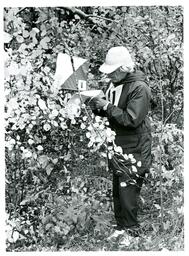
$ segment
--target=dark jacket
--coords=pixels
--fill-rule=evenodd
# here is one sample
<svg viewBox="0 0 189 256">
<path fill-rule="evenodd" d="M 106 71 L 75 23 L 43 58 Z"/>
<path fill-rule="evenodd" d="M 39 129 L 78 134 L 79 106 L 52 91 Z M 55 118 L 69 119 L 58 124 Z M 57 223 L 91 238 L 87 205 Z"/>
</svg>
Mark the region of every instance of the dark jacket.
<svg viewBox="0 0 189 256">
<path fill-rule="evenodd" d="M 124 153 L 132 153 L 136 159 L 142 161 L 142 167 L 146 169 L 150 168 L 151 162 L 151 130 L 150 121 L 147 115 L 149 110 L 150 106 L 151 93 L 149 88 L 145 81 L 145 75 L 140 71 L 135 71 L 135 72 L 128 74 L 125 79 L 115 85 L 123 84 L 122 92 L 117 106 L 110 104 L 108 106 L 107 111 L 100 110 L 100 115 L 104 115 L 108 118 L 111 128 L 116 132 L 116 136 L 115 143 L 123 148 Z"/>
</svg>

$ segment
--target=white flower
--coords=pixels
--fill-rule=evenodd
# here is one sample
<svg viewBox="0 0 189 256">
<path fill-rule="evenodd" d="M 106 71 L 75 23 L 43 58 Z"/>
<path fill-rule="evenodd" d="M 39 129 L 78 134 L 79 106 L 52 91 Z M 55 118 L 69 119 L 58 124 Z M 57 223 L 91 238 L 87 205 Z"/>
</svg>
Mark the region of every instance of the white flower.
<svg viewBox="0 0 189 256">
<path fill-rule="evenodd" d="M 103 152 L 102 151 L 100 155 L 103 157 L 107 157 L 107 154 Z"/>
<path fill-rule="evenodd" d="M 55 116 L 54 117 L 58 115 L 58 111 L 55 109 L 54 109 L 51 114 L 53 115 L 51 116 Z"/>
<path fill-rule="evenodd" d="M 125 238 L 120 242 L 120 245 L 125 246 L 126 246 L 126 247 L 130 245 L 132 238 L 133 237 L 128 236 L 127 237 L 123 237 Z"/>
<path fill-rule="evenodd" d="M 58 127 L 58 123 L 56 121 L 52 120 L 51 123 L 53 125 L 56 127 Z"/>
<path fill-rule="evenodd" d="M 32 31 L 36 32 L 34 33 L 39 33 L 41 31 L 39 29 L 35 27 L 36 28 L 32 28 Z"/>
<path fill-rule="evenodd" d="M 184 214 L 183 213 L 184 208 L 182 206 L 181 208 L 177 208 L 177 212 L 180 214 Z"/>
<path fill-rule="evenodd" d="M 34 142 L 32 139 L 29 139 L 28 142 L 31 146 Z"/>
<path fill-rule="evenodd" d="M 67 125 L 63 122 L 62 121 L 60 125 L 63 130 L 65 130 L 67 127 Z"/>
<path fill-rule="evenodd" d="M 37 149 L 40 151 L 44 150 L 42 149 L 44 148 L 40 145 L 36 147 L 38 148 Z"/>
<path fill-rule="evenodd" d="M 87 129 L 90 131 L 94 130 L 93 129 L 92 125 L 89 125 Z"/>
<path fill-rule="evenodd" d="M 126 187 L 127 186 L 126 182 L 121 182 L 120 185 L 122 187 Z"/>
<path fill-rule="evenodd" d="M 122 154 L 123 152 L 122 148 L 119 146 L 117 146 L 113 149 L 115 149 L 115 151 Z"/>
<path fill-rule="evenodd" d="M 76 124 L 76 121 L 73 117 L 71 120 L 71 124 Z"/>
<path fill-rule="evenodd" d="M 33 155 L 32 154 L 31 152 L 26 150 L 26 151 L 23 152 L 23 157 L 25 158 L 29 158 Z"/>
<path fill-rule="evenodd" d="M 43 128 L 45 131 L 49 131 L 51 128 L 50 124 L 46 123 L 47 124 L 44 124 Z"/>
<path fill-rule="evenodd" d="M 138 167 L 141 167 L 142 165 L 141 161 L 138 161 L 137 164 Z"/>
<path fill-rule="evenodd" d="M 33 121 L 31 122 L 33 126 L 34 125 L 36 124 L 36 121 Z"/>
<path fill-rule="evenodd" d="M 129 158 L 127 154 L 125 154 L 123 155 L 126 160 L 130 159 Z"/>
<path fill-rule="evenodd" d="M 137 172 L 137 168 L 136 167 L 132 165 L 132 170 L 133 172 Z"/>
<path fill-rule="evenodd" d="M 93 144 L 94 143 L 90 141 L 88 144 L 88 147 L 91 147 Z"/>
<path fill-rule="evenodd" d="M 103 130 L 104 129 L 104 125 L 102 124 L 100 124 L 99 127 L 100 130 Z"/>
<path fill-rule="evenodd" d="M 65 108 L 64 110 L 63 108 L 59 110 L 60 114 L 63 116 L 65 116 Z"/>
<path fill-rule="evenodd" d="M 95 123 L 92 125 L 96 128 L 100 127 L 99 126 L 99 123 Z"/>
<path fill-rule="evenodd" d="M 90 137 L 90 141 L 94 143 L 95 141 L 96 143 L 96 137 L 94 135 Z"/>
<path fill-rule="evenodd" d="M 132 164 L 136 163 L 136 159 L 134 158 L 132 158 L 131 161 Z"/>
<path fill-rule="evenodd" d="M 98 115 L 97 117 L 96 115 L 95 120 L 97 123 L 101 121 L 101 119 Z"/>
<path fill-rule="evenodd" d="M 87 116 L 84 116 L 83 119 L 83 121 L 86 121 L 87 120 Z"/>
<path fill-rule="evenodd" d="M 96 142 L 98 142 L 102 144 L 103 142 L 104 144 L 104 138 L 100 137 L 102 136 L 97 136 L 96 138 Z"/>
<path fill-rule="evenodd" d="M 15 243 L 19 238 L 19 232 L 15 231 L 14 230 L 13 236 L 12 234 L 13 240 Z"/>
<path fill-rule="evenodd" d="M 80 127 L 82 128 L 80 129 L 85 129 L 86 128 L 85 124 L 82 123 Z"/>
<path fill-rule="evenodd" d="M 47 107 L 45 101 L 44 101 L 41 99 L 39 99 L 38 102 L 38 106 L 39 106 L 41 110 L 45 110 Z"/>
<path fill-rule="evenodd" d="M 91 137 L 91 133 L 89 132 L 87 132 L 86 135 L 87 138 L 90 138 Z"/>
<path fill-rule="evenodd" d="M 15 139 L 12 139 L 8 142 L 12 145 L 16 144 L 16 143 Z"/>
<path fill-rule="evenodd" d="M 128 157 L 131 159 L 133 159 L 133 154 L 128 154 Z"/>
<path fill-rule="evenodd" d="M 107 128 L 106 131 L 106 135 L 107 137 L 111 137 L 112 133 L 112 130 L 109 128 Z"/>
<path fill-rule="evenodd" d="M 34 159 L 38 159 L 36 158 L 38 157 L 36 153 L 34 152 L 32 156 L 33 156 Z"/>
</svg>

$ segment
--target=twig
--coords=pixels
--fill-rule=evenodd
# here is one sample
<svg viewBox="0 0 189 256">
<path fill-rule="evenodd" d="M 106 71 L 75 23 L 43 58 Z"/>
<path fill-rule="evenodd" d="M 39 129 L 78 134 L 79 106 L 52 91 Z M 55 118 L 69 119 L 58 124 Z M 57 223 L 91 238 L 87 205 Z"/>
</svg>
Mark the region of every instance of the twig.
<svg viewBox="0 0 189 256">
<path fill-rule="evenodd" d="M 177 121 L 183 109 L 183 103 L 181 108 L 182 109 L 180 109 L 178 114 L 177 115 L 176 121 L 175 121 L 177 124 Z"/>
<path fill-rule="evenodd" d="M 26 9 L 29 7 L 23 7 L 25 8 L 21 8 L 16 14 L 16 16 Z"/>
<path fill-rule="evenodd" d="M 162 168 L 162 146 L 161 148 L 162 143 L 162 139 L 164 130 L 164 125 L 163 127 L 164 123 L 163 124 L 164 116 L 164 112 L 163 95 L 163 91 L 161 77 L 160 78 L 160 85 L 161 101 L 161 107 L 162 115 L 161 128 L 160 143 L 159 141 L 160 145 L 159 159 L 160 165 L 160 170 L 159 168 L 160 172 L 159 174 L 160 178 L 160 196 L 161 212 L 161 228 L 163 231 L 163 218 L 164 214 L 163 205 L 163 185 Z"/>
<path fill-rule="evenodd" d="M 107 18 L 95 15 L 88 15 L 88 17 L 90 17 L 100 19 L 106 20 L 111 22 L 120 23 L 118 21 Z"/>
<path fill-rule="evenodd" d="M 165 125 L 168 120 L 176 110 L 173 110 L 165 120 L 163 124 Z"/>
</svg>

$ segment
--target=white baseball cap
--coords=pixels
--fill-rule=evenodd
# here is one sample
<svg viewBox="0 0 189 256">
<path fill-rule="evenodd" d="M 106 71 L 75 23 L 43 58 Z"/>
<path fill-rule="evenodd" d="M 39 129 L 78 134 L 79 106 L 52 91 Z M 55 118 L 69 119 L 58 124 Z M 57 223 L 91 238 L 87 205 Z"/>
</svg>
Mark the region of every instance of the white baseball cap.
<svg viewBox="0 0 189 256">
<path fill-rule="evenodd" d="M 110 48 L 106 56 L 104 64 L 101 65 L 99 69 L 102 73 L 106 73 L 107 74 L 111 73 L 121 66 L 126 67 L 130 68 L 128 69 L 133 69 L 134 67 L 134 63 L 129 52 L 126 47 L 120 46 L 116 46 L 118 47 L 114 47 Z"/>
</svg>

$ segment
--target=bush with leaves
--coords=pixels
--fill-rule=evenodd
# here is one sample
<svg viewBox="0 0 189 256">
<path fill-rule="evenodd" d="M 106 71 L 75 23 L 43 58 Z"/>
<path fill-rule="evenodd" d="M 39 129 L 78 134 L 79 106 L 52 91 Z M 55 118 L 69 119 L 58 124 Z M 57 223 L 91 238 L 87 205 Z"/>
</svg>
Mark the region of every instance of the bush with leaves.
<svg viewBox="0 0 189 256">
<path fill-rule="evenodd" d="M 28 250 L 100 250 L 158 250 L 165 248 L 177 250 L 183 248 L 183 174 L 182 101 L 183 97 L 182 48 L 182 7 L 154 7 L 85 7 L 77 8 L 82 12 L 74 13 L 72 8 L 5 8 L 5 30 L 8 34 L 5 43 L 5 91 L 6 101 L 5 108 L 6 130 L 6 198 L 7 224 L 7 250 L 11 251 Z M 97 88 L 104 83 L 104 79 L 100 77 L 97 68 L 101 63 L 108 48 L 115 45 L 116 37 L 116 44 L 123 44 L 132 50 L 138 66 L 147 73 L 147 78 L 157 105 L 153 114 L 153 135 L 154 139 L 153 150 L 154 159 L 152 169 L 146 180 L 142 192 L 146 201 L 145 209 L 151 217 L 143 224 L 150 228 L 150 233 L 146 230 L 143 235 L 138 241 L 127 241 L 121 245 L 103 240 L 104 236 L 108 236 L 113 218 L 111 196 L 111 174 L 107 172 L 106 156 L 122 159 L 124 165 L 130 163 L 129 172 L 135 173 L 140 164 L 133 159 L 132 155 L 123 155 L 120 147 L 116 147 L 113 142 L 115 134 L 109 129 L 107 120 L 94 116 L 85 105 L 70 106 L 68 102 L 72 95 L 67 92 L 61 91 L 55 96 L 52 91 L 52 86 L 57 52 L 64 52 L 89 59 L 91 64 L 88 82 L 90 86 Z M 99 17 L 87 20 L 91 13 Z M 89 15 L 83 19 L 83 12 Z M 162 119 L 162 108 L 164 114 Z"/>
</svg>

